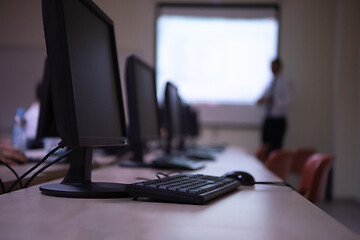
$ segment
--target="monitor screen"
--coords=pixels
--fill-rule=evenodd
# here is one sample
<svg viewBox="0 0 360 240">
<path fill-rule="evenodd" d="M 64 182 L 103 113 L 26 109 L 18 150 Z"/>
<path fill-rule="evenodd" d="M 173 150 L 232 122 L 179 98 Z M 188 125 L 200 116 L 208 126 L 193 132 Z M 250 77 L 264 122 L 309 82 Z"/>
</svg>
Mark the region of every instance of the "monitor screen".
<svg viewBox="0 0 360 240">
<path fill-rule="evenodd" d="M 118 66 L 113 26 L 112 21 L 98 8 L 90 1 L 52 0 L 43 4 L 52 10 L 61 12 L 60 16 L 49 16 L 44 11 L 44 26 L 48 56 L 51 72 L 51 87 L 56 123 L 60 137 L 66 146 L 107 146 L 124 144 L 126 132 Z"/>
<path fill-rule="evenodd" d="M 165 105 L 166 123 L 168 138 L 168 145 L 167 150 L 168 152 L 171 147 L 173 139 L 174 140 L 182 140 L 179 138 L 181 138 L 183 134 L 182 129 L 182 108 L 180 99 L 177 88 L 174 84 L 173 84 L 169 82 L 166 84 L 165 93 Z"/>
<path fill-rule="evenodd" d="M 188 127 L 187 132 L 190 137 L 198 137 L 199 133 L 199 124 L 197 115 L 197 111 L 192 107 L 188 105 L 187 108 L 187 117 Z"/>
<path fill-rule="evenodd" d="M 78 131 L 79 145 L 101 145 L 116 144 L 116 139 L 121 140 L 125 133 L 122 127 L 123 116 L 119 114 L 120 105 L 119 96 L 120 92 L 116 85 L 120 80 L 117 74 L 117 62 L 114 58 L 113 54 L 116 50 L 112 42 L 114 40 L 111 34 L 112 30 L 109 24 L 80 1 L 68 0 L 64 2 L 64 9 L 65 25 L 71 72 L 70 76 L 72 80 L 74 101 L 75 105 L 76 123 Z"/>
<path fill-rule="evenodd" d="M 127 58 L 126 73 L 126 79 L 130 121 L 130 128 L 131 138 L 133 137 L 133 133 L 138 129 L 138 136 L 141 141 L 145 141 L 160 138 L 159 122 L 158 103 L 157 104 L 156 90 L 155 73 L 154 69 L 139 58 L 133 55 Z"/>
<path fill-rule="evenodd" d="M 133 153 L 133 157 L 131 161 L 125 161 L 121 163 L 122 166 L 133 167 L 140 166 L 144 166 L 143 153 L 144 145 L 147 141 L 160 138 L 159 116 L 156 92 L 155 72 L 154 69 L 139 58 L 131 54 L 126 61 L 126 79 L 128 107 L 129 125 L 129 136 L 131 148 Z"/>
<path fill-rule="evenodd" d="M 61 184 L 47 185 L 40 188 L 44 194 L 67 197 L 118 197 L 125 196 L 124 185 L 112 183 L 91 183 L 92 148 L 102 146 L 116 146 L 126 144 L 126 133 L 124 112 L 113 24 L 112 20 L 90 0 L 42 0 L 44 30 L 51 77 L 50 82 L 52 101 L 54 116 L 58 132 L 63 144 L 71 149 L 69 172 Z"/>
</svg>

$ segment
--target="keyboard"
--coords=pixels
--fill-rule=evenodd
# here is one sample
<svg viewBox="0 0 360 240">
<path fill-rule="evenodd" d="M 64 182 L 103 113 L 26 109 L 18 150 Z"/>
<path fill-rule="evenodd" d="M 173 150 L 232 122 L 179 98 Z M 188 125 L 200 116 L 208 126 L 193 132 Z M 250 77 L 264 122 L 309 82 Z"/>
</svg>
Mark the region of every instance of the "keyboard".
<svg viewBox="0 0 360 240">
<path fill-rule="evenodd" d="M 202 168 L 205 167 L 205 163 L 190 159 L 184 156 L 173 156 L 169 155 L 171 156 L 163 156 L 156 159 L 152 161 L 151 166 L 155 168 L 173 170 L 197 170 Z"/>
<path fill-rule="evenodd" d="M 172 176 L 127 185 L 126 190 L 132 197 L 141 198 L 165 202 L 171 202 L 191 204 L 203 204 L 209 201 L 222 196 L 237 189 L 240 185 L 240 182 L 230 178 L 212 176 L 199 174 L 195 175 L 187 174 L 180 174 Z"/>
</svg>

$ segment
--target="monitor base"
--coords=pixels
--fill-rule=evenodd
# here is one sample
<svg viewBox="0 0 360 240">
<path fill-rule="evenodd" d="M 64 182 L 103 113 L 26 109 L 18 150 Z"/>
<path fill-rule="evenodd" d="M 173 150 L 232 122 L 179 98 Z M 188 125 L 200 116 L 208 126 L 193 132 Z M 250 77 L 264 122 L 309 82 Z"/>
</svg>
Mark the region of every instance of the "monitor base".
<svg viewBox="0 0 360 240">
<path fill-rule="evenodd" d="M 139 167 L 140 168 L 147 168 L 151 167 L 151 164 L 140 161 L 130 160 L 124 160 L 119 163 L 119 166 L 124 167 L 128 167 L 135 168 Z"/>
<path fill-rule="evenodd" d="M 125 184 L 116 183 L 98 182 L 91 182 L 83 184 L 75 183 L 72 184 L 70 183 L 50 184 L 44 185 L 40 187 L 40 191 L 45 195 L 53 196 L 57 197 L 78 198 L 120 198 L 131 197 L 125 190 Z"/>
</svg>

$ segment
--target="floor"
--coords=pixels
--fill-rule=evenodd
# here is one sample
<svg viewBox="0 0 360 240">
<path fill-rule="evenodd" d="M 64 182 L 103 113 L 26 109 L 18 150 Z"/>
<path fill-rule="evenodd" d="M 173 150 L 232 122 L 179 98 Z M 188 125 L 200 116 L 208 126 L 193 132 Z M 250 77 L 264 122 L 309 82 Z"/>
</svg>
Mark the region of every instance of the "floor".
<svg viewBox="0 0 360 240">
<path fill-rule="evenodd" d="M 360 235 L 360 202 L 355 200 L 347 200 L 339 199 L 337 200 L 335 199 L 330 202 L 321 202 L 316 204 L 317 206 L 334 218 L 350 229 L 354 232 Z"/>
</svg>

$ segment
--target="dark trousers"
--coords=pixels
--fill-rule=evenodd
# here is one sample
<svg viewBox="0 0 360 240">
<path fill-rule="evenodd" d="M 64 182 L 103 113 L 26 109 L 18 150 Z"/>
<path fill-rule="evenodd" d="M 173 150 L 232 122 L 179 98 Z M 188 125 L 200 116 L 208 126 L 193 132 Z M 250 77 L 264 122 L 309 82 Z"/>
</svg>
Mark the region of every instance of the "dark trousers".
<svg viewBox="0 0 360 240">
<path fill-rule="evenodd" d="M 268 145 L 269 149 L 268 153 L 276 149 L 280 149 L 282 147 L 283 143 L 284 136 L 286 131 L 287 125 L 286 119 L 283 117 L 276 118 L 272 117 L 267 117 L 264 122 L 262 128 L 262 143 Z"/>
</svg>

